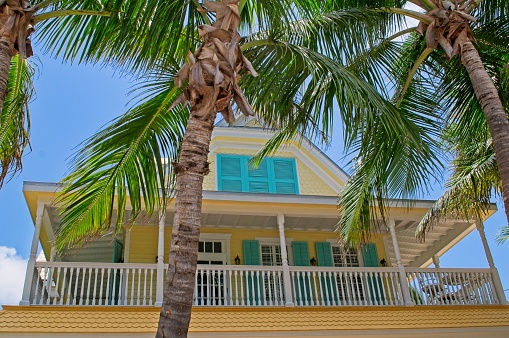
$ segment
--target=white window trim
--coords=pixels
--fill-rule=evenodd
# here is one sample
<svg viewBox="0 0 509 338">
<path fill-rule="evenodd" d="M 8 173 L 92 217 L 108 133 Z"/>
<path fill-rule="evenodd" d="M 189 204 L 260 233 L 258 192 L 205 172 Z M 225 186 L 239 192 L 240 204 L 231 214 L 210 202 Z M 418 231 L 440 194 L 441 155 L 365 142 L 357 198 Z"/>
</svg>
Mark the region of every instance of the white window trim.
<svg viewBox="0 0 509 338">
<path fill-rule="evenodd" d="M 275 237 L 254 237 L 256 238 L 254 239 L 259 241 L 259 249 L 260 259 L 262 254 L 261 251 L 261 246 L 264 245 L 275 245 L 273 244 L 279 245 L 281 244 L 280 239 L 281 238 Z M 292 244 L 293 240 L 293 238 L 285 238 L 286 246 L 287 247 L 288 263 L 291 267 L 293 264 L 293 252 L 291 244 Z"/>
<path fill-rule="evenodd" d="M 200 236 L 199 241 L 215 240 L 219 240 L 224 241 L 225 247 L 225 252 L 221 254 L 226 256 L 225 260 L 225 264 L 227 265 L 231 265 L 230 245 L 231 239 L 232 234 L 224 233 L 200 233 Z M 208 253 L 202 253 L 206 255 Z"/>
</svg>

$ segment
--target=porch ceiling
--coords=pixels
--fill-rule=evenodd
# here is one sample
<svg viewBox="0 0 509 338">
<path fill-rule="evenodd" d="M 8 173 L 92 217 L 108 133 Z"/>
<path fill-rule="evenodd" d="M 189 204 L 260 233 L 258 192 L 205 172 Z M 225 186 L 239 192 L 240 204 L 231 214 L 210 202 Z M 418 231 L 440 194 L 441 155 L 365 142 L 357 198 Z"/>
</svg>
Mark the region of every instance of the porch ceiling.
<svg viewBox="0 0 509 338">
<path fill-rule="evenodd" d="M 431 265 L 433 255 L 441 256 L 476 227 L 470 223 L 449 221 L 438 224 L 428 234 L 424 242 L 417 241 L 415 237 L 415 231 L 418 221 L 408 220 L 396 220 L 396 234 L 401 254 L 403 266 L 418 267 Z M 202 228 L 263 229 L 278 230 L 277 216 L 209 213 L 202 213 Z M 321 217 L 285 216 L 285 230 L 320 231 L 328 232 L 333 231 L 337 222 L 337 218 Z M 158 220 L 157 215 L 148 216 L 144 211 L 138 220 L 142 226 L 157 226 Z M 396 261 L 393 245 L 390 236 L 385 236 L 384 240 L 386 248 L 389 253 L 388 261 L 395 267 Z M 48 213 L 52 228 L 56 229 L 60 218 L 54 208 L 48 208 Z M 111 239 L 102 239 L 92 245 L 97 251 L 97 246 L 111 247 Z M 172 226 L 173 220 L 173 212 L 168 212 L 166 219 L 166 226 Z M 78 253 L 72 260 L 88 260 L 93 257 L 80 257 Z M 89 251 L 82 251 L 88 255 Z M 381 233 L 387 233 L 383 229 Z"/>
</svg>

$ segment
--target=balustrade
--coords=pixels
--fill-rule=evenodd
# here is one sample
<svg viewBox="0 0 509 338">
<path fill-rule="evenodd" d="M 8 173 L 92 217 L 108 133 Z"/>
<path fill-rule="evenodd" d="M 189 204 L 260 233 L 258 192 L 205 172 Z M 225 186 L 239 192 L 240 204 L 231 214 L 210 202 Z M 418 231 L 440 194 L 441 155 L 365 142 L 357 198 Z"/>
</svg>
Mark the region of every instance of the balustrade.
<svg viewBox="0 0 509 338">
<path fill-rule="evenodd" d="M 442 268 L 430 269 L 415 269 L 407 268 L 406 272 L 409 283 L 412 298 L 417 305 L 469 305 L 492 304 L 500 304 L 493 282 L 493 273 L 491 269 L 446 269 Z"/>
<path fill-rule="evenodd" d="M 290 267 L 290 271 L 293 285 L 292 286 L 295 304 L 302 306 L 335 306 L 376 305 L 402 305 L 401 290 L 398 278 L 398 270 L 394 268 L 331 268 L 299 267 Z"/>
<path fill-rule="evenodd" d="M 42 305 L 154 305 L 155 300 L 156 264 L 114 264 L 92 263 L 46 262 L 37 262 L 35 266 L 36 272 L 34 276 L 31 298 L 31 304 Z"/>
<path fill-rule="evenodd" d="M 290 266 L 290 285 L 285 285 L 282 266 L 202 265 L 197 268 L 193 305 L 198 306 L 284 306 L 290 302 L 298 306 L 387 306 L 404 305 L 398 268 L 364 268 L 304 267 Z M 156 301 L 157 264 L 118 263 L 36 262 L 30 297 L 30 305 L 60 305 L 105 306 L 121 305 L 130 306 L 154 306 Z M 500 304 L 493 280 L 493 271 L 489 269 L 423 269 L 405 268 L 406 278 L 414 305 L 441 305 Z M 286 293 L 290 300 L 285 299 L 285 288 L 292 292 Z"/>
</svg>

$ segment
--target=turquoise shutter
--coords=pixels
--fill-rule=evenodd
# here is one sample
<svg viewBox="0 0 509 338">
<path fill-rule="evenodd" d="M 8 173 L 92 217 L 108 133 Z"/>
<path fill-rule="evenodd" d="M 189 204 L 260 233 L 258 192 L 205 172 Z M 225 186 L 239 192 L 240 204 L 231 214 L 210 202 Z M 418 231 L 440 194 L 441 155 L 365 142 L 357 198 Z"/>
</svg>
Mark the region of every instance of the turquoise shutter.
<svg viewBox="0 0 509 338">
<path fill-rule="evenodd" d="M 109 283 L 108 304 L 111 305 L 113 304 L 118 306 L 118 302 L 120 294 L 120 270 L 117 270 L 116 273 L 111 274 L 109 278 Z M 113 247 L 112 262 L 115 263 L 123 263 L 123 243 L 116 239 L 115 239 L 113 243 Z"/>
<path fill-rule="evenodd" d="M 331 244 L 328 242 L 316 242 L 315 245 L 317 257 L 318 265 L 321 266 L 326 266 L 330 267 L 334 266 L 332 256 Z"/>
<path fill-rule="evenodd" d="M 259 242 L 258 240 L 244 240 L 243 242 L 244 264 L 245 265 L 261 265 Z"/>
<path fill-rule="evenodd" d="M 315 246 L 317 257 L 318 266 L 322 266 L 333 267 L 334 265 L 332 255 L 331 242 L 315 242 Z M 328 296 L 329 303 L 334 305 L 338 304 L 337 285 L 336 279 L 332 276 L 327 275 L 320 278 L 320 285 L 323 291 L 324 298 L 327 294 Z"/>
<path fill-rule="evenodd" d="M 295 159 L 289 158 L 272 158 L 273 174 L 273 188 L 275 193 L 282 194 L 298 194 L 298 190 L 296 172 Z"/>
<path fill-rule="evenodd" d="M 301 272 L 297 272 L 294 281 L 296 288 L 298 288 L 296 298 L 297 304 L 305 305 L 310 304 L 311 294 L 311 282 L 305 274 Z M 294 266 L 309 266 L 310 262 L 308 246 L 308 242 L 294 241 L 292 242 L 293 260 Z"/>
<path fill-rule="evenodd" d="M 378 253 L 377 255 L 376 245 L 373 243 L 366 243 L 366 244 L 362 246 L 362 252 L 364 264 L 365 267 L 377 267 L 379 266 Z"/>
<path fill-rule="evenodd" d="M 310 264 L 309 252 L 308 248 L 308 244 L 307 242 L 293 241 L 292 243 L 293 255 L 294 266 L 309 266 Z"/>
<path fill-rule="evenodd" d="M 384 286 L 382 281 L 380 277 L 376 277 L 374 278 L 368 277 L 367 280 L 372 302 L 376 305 L 382 305 L 384 302 Z M 365 267 L 379 267 L 379 261 L 375 243 L 367 243 L 362 246 L 362 252 L 364 264 Z"/>
<path fill-rule="evenodd" d="M 248 188 L 249 192 L 258 193 L 269 193 L 269 180 L 267 159 L 264 159 L 259 165 L 256 169 L 248 169 Z"/>
<path fill-rule="evenodd" d="M 220 191 L 243 192 L 242 167 L 242 158 L 239 156 L 223 155 L 217 154 L 218 168 L 218 190 Z"/>
<path fill-rule="evenodd" d="M 259 281 L 254 274 L 248 274 L 245 279 L 244 283 L 244 287 L 247 297 L 248 305 L 258 305 L 259 302 L 263 301 L 260 290 L 259 286 L 263 285 L 263 281 Z M 260 265 L 261 262 L 260 257 L 259 240 L 243 240 L 244 265 Z"/>
</svg>

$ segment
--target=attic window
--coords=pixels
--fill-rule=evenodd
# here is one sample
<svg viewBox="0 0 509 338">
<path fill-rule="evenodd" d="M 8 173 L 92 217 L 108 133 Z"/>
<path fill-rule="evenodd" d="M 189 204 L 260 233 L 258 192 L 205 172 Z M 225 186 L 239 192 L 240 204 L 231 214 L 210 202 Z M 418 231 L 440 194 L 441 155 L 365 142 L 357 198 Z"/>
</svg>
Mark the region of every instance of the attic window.
<svg viewBox="0 0 509 338">
<path fill-rule="evenodd" d="M 298 189 L 295 159 L 291 158 L 276 158 L 278 157 L 265 158 L 256 169 L 249 168 L 248 163 L 250 159 L 249 156 L 217 154 L 218 190 L 221 191 L 264 193 L 285 194 L 298 194 Z"/>
</svg>

